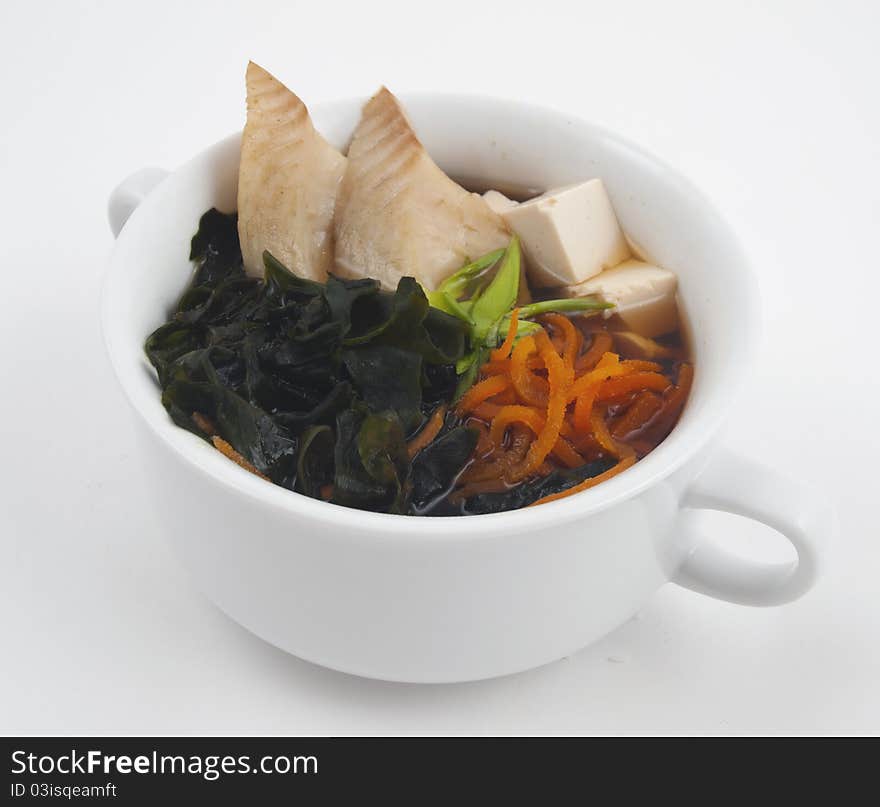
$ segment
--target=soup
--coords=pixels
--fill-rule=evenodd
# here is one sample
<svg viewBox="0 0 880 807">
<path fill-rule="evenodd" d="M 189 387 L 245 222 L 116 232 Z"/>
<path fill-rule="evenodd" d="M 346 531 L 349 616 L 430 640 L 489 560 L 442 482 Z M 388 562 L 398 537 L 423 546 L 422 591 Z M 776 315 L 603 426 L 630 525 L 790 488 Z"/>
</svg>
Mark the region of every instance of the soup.
<svg viewBox="0 0 880 807">
<path fill-rule="evenodd" d="M 517 203 L 491 188 L 482 197 L 453 182 L 429 159 L 395 98 L 384 88 L 368 103 L 345 157 L 314 131 L 303 104 L 283 85 L 252 63 L 248 69 L 248 120 L 243 138 L 237 213 L 205 212 L 191 243 L 194 274 L 167 322 L 146 339 L 146 353 L 157 372 L 164 405 L 175 423 L 208 441 L 231 460 L 270 483 L 335 504 L 380 512 L 421 516 L 486 514 L 546 503 L 584 490 L 628 469 L 657 446 L 672 430 L 687 399 L 693 373 L 677 321 L 674 274 L 634 258 L 597 177 Z"/>
</svg>

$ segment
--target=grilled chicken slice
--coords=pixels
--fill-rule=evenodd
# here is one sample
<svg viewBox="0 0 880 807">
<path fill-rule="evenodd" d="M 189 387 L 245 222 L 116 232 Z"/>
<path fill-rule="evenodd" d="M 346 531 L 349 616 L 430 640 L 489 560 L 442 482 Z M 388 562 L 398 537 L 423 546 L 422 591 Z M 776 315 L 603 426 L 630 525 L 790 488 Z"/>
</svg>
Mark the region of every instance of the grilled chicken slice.
<svg viewBox="0 0 880 807">
<path fill-rule="evenodd" d="M 245 269 L 250 275 L 263 277 L 262 253 L 266 249 L 298 276 L 323 282 L 333 266 L 333 219 L 336 195 L 346 164 L 345 158 L 314 129 L 307 108 L 295 94 L 261 67 L 250 61 L 247 68 L 247 120 L 242 139 L 238 194 L 238 226 Z"/>
<path fill-rule="evenodd" d="M 336 271 L 344 277 L 374 277 L 387 289 L 395 288 L 400 277 L 411 274 L 430 291 L 468 261 L 507 244 L 511 234 L 500 217 L 480 196 L 469 192 L 454 182 L 434 163 L 418 139 L 398 100 L 384 86 L 366 105 L 348 151 L 348 162 L 337 200 L 335 227 L 335 249 Z"/>
</svg>

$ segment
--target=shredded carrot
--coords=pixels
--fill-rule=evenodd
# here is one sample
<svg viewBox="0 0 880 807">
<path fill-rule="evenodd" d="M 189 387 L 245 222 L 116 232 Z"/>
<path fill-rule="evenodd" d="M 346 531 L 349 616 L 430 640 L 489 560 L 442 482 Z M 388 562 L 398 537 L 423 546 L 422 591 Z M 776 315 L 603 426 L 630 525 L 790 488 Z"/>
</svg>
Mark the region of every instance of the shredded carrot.
<svg viewBox="0 0 880 807">
<path fill-rule="evenodd" d="M 230 445 L 229 443 L 217 435 L 213 435 L 212 440 L 213 446 L 228 458 L 241 467 L 249 471 L 264 480 L 270 481 L 268 477 L 263 474 Z"/>
<path fill-rule="evenodd" d="M 418 433 L 407 445 L 408 454 L 411 459 L 420 451 L 434 440 L 443 427 L 445 417 L 447 409 L 446 404 L 440 404 L 434 411 L 428 421 Z"/>
<path fill-rule="evenodd" d="M 647 425 L 653 417 L 663 407 L 663 400 L 653 392 L 644 389 L 636 398 L 626 411 L 615 423 L 611 429 L 611 434 L 617 439 L 624 438 Z"/>
<path fill-rule="evenodd" d="M 486 423 L 473 417 L 466 418 L 465 425 L 469 428 L 475 429 L 478 433 L 478 440 L 474 450 L 473 457 L 477 460 L 487 457 L 491 452 L 494 447 L 489 439 L 489 428 Z"/>
<path fill-rule="evenodd" d="M 646 389 L 662 392 L 672 386 L 668 378 L 658 373 L 648 372 L 636 372 L 618 377 L 605 380 L 600 386 L 597 396 L 597 400 L 606 400 L 618 396 Z"/>
<path fill-rule="evenodd" d="M 661 373 L 663 368 L 659 363 L 655 362 L 636 359 L 626 359 L 620 362 L 622 365 L 631 370 L 648 372 Z"/>
<path fill-rule="evenodd" d="M 594 477 L 589 478 L 574 486 L 560 492 L 546 496 L 529 505 L 530 507 L 554 501 L 588 489 L 601 483 L 609 479 L 630 467 L 636 462 L 636 457 L 633 455 L 622 459 L 614 466 L 608 470 Z"/>
<path fill-rule="evenodd" d="M 509 427 L 526 426 L 532 434 L 537 435 L 543 430 L 546 424 L 546 418 L 536 408 L 520 406 L 498 407 L 498 412 L 492 419 L 489 438 L 492 445 L 495 449 L 500 449 L 503 445 L 505 432 Z M 560 430 L 561 434 L 557 439 L 551 451 L 552 455 L 568 467 L 578 467 L 585 464 L 585 460 L 564 436 L 573 437 L 575 432 L 565 421 Z M 510 467 L 511 463 L 507 462 L 496 467 L 493 472 L 500 472 L 505 468 Z M 525 450 L 517 459 L 521 460 Z"/>
<path fill-rule="evenodd" d="M 503 479 L 511 468 L 521 461 L 525 455 L 532 438 L 529 431 L 514 425 L 508 450 L 495 453 L 494 459 L 483 463 L 476 463 L 470 466 L 462 475 L 461 479 L 462 483 L 467 483 L 492 479 Z M 490 441 L 490 444 L 494 450 L 494 443 Z"/>
<path fill-rule="evenodd" d="M 501 361 L 495 360 L 491 360 L 481 367 L 481 375 L 485 376 L 503 373 L 510 373 L 510 358 Z M 533 355 L 525 359 L 525 367 L 530 370 L 540 370 L 545 367 L 539 356 Z"/>
<path fill-rule="evenodd" d="M 488 377 L 494 375 L 498 375 L 509 374 L 510 368 L 510 363 L 508 359 L 503 361 L 491 361 L 483 365 L 481 369 L 481 375 L 484 377 Z"/>
<path fill-rule="evenodd" d="M 527 403 L 533 405 L 546 406 L 548 398 L 547 382 L 533 373 L 526 365 L 526 360 L 534 353 L 538 352 L 535 337 L 527 336 L 519 340 L 512 351 L 510 362 L 510 378 L 515 389 L 520 397 Z"/>
<path fill-rule="evenodd" d="M 559 436 L 566 409 L 568 391 L 573 379 L 573 369 L 566 366 L 554 347 L 545 331 L 539 331 L 535 336 L 535 343 L 547 368 L 550 393 L 547 405 L 546 421 L 536 440 L 530 445 L 529 450 L 523 463 L 513 469 L 508 481 L 517 481 L 526 477 L 542 464 L 553 448 Z"/>
<path fill-rule="evenodd" d="M 621 458 L 632 455 L 635 452 L 628 446 L 615 440 L 608 429 L 603 412 L 599 406 L 595 406 L 591 416 L 591 424 L 594 436 L 604 452 L 613 456 Z"/>
<path fill-rule="evenodd" d="M 628 371 L 619 361 L 617 354 L 606 352 L 592 370 L 586 372 L 574 381 L 569 391 L 568 400 L 571 401 L 588 391 L 598 382 L 604 381 L 617 376 L 625 375 Z"/>
<path fill-rule="evenodd" d="M 519 398 L 515 390 L 510 385 L 508 388 L 493 396 L 490 403 L 500 405 L 510 405 L 519 403 Z"/>
<path fill-rule="evenodd" d="M 617 458 L 617 464 L 601 475 L 538 502 L 551 501 L 591 487 L 622 471 L 650 451 L 671 430 L 686 400 L 693 374 L 690 365 L 679 365 L 677 381 L 659 362 L 622 358 L 612 350 L 613 338 L 606 330 L 588 334 L 589 347 L 582 353 L 585 336 L 567 316 L 549 314 L 540 319 L 545 328 L 517 339 L 518 317 L 512 319 L 506 338 L 480 369 L 480 379 L 462 399 L 458 409 L 481 433 L 472 463 L 463 471 L 451 500 L 459 501 L 480 493 L 504 490 L 529 478 L 541 478 L 557 468 L 577 468 L 604 457 Z"/>
<path fill-rule="evenodd" d="M 550 454 L 569 468 L 576 468 L 585 464 L 585 460 L 583 456 L 577 452 L 567 440 L 559 436 Z"/>
<path fill-rule="evenodd" d="M 326 484 L 321 487 L 319 492 L 322 499 L 328 501 L 332 498 L 335 488 L 333 484 Z"/>
<path fill-rule="evenodd" d="M 479 382 L 470 388 L 461 399 L 456 410 L 460 414 L 464 414 L 469 412 L 482 403 L 498 393 L 508 388 L 511 384 L 510 380 L 507 376 L 499 375 L 491 376 Z"/>
<path fill-rule="evenodd" d="M 618 447 L 608 431 L 603 414 L 599 407 L 594 407 L 591 413 L 590 422 L 593 434 L 603 451 L 613 456 L 618 457 Z"/>
<path fill-rule="evenodd" d="M 518 423 L 528 426 L 536 436 L 545 426 L 545 417 L 538 408 L 519 405 L 503 406 L 492 420 L 489 435 L 493 445 L 497 448 L 502 448 L 506 431 L 511 424 Z"/>
<path fill-rule="evenodd" d="M 509 373 L 509 362 L 505 360 L 506 361 L 494 361 L 488 362 L 482 366 L 480 371 L 482 376 L 485 378 L 494 375 L 500 375 Z"/>
<path fill-rule="evenodd" d="M 569 318 L 557 313 L 549 313 L 543 318 L 562 334 L 563 340 L 562 357 L 567 366 L 574 369 L 575 361 L 580 349 L 582 338 L 580 332 L 574 325 Z"/>
<path fill-rule="evenodd" d="M 584 434 L 591 430 L 591 420 L 593 405 L 601 381 L 594 381 L 576 398 L 574 410 L 572 418 L 576 432 Z"/>
<path fill-rule="evenodd" d="M 486 401 L 473 409 L 470 415 L 488 423 L 500 412 L 502 405 L 492 402 Z"/>
<path fill-rule="evenodd" d="M 688 364 L 682 364 L 679 371 L 678 382 L 675 387 L 667 391 L 663 407 L 646 430 L 644 436 L 656 444 L 664 439 L 677 421 L 687 399 L 693 380 L 693 366 Z"/>
<path fill-rule="evenodd" d="M 580 371 L 593 369 L 596 364 L 605 353 L 611 350 L 613 342 L 611 335 L 604 331 L 600 331 L 593 334 L 592 341 L 588 350 L 577 359 L 576 364 L 576 369 Z"/>
<path fill-rule="evenodd" d="M 502 345 L 490 353 L 490 361 L 502 361 L 507 359 L 510 355 L 515 341 L 518 328 L 519 308 L 515 308 L 511 313 L 509 328 Z"/>
</svg>

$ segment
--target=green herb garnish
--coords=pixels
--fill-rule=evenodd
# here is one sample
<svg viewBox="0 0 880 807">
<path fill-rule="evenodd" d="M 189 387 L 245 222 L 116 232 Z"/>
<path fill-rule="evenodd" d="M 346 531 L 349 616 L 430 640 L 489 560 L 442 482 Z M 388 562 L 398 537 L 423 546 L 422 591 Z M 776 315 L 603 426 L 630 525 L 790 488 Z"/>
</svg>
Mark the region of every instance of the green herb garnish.
<svg viewBox="0 0 880 807">
<path fill-rule="evenodd" d="M 493 251 L 460 269 L 441 284 L 436 291 L 427 293 L 427 298 L 433 307 L 458 318 L 469 328 L 468 349 L 456 363 L 456 371 L 459 377 L 456 393 L 457 400 L 473 383 L 490 350 L 498 346 L 508 334 L 511 314 L 518 296 L 521 271 L 521 249 L 518 237 L 514 235 L 506 249 Z M 517 338 L 536 333 L 541 326 L 529 320 L 546 313 L 557 312 L 596 312 L 612 308 L 613 304 L 604 302 L 594 296 L 540 301 L 519 307 Z M 492 276 L 490 271 L 498 264 L 498 268 Z"/>
</svg>

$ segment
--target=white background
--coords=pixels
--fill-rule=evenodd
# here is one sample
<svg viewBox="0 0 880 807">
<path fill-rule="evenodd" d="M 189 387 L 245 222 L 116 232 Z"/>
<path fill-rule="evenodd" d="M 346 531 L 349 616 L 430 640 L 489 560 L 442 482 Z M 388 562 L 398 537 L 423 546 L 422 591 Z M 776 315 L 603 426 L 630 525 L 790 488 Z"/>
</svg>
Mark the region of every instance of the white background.
<svg viewBox="0 0 880 807">
<path fill-rule="evenodd" d="M 880 15 L 875 2 L 512 2 L 213 3 L 4 3 L 0 18 L 0 271 L 0 733 L 880 733 L 880 271 L 876 251 L 880 211 L 880 111 L 878 97 Z M 841 529 L 820 584 L 800 602 L 777 609 L 746 609 L 666 586 L 633 621 L 594 646 L 542 669 L 495 681 L 452 686 L 406 686 L 361 680 L 300 662 L 248 635 L 195 593 L 166 544 L 145 489 L 128 410 L 104 356 L 96 311 L 101 279 L 112 240 L 106 223 L 106 197 L 118 180 L 146 163 L 171 168 L 244 123 L 244 67 L 249 57 L 263 63 L 310 103 L 372 91 L 383 81 L 394 90 L 445 89 L 504 95 L 557 107 L 616 129 L 671 162 L 703 187 L 742 234 L 761 277 L 766 323 L 763 351 L 725 437 L 741 450 L 811 484 L 839 506 Z M 755 539 L 754 531 L 719 523 L 729 537 Z"/>
</svg>

